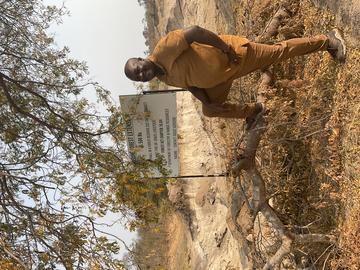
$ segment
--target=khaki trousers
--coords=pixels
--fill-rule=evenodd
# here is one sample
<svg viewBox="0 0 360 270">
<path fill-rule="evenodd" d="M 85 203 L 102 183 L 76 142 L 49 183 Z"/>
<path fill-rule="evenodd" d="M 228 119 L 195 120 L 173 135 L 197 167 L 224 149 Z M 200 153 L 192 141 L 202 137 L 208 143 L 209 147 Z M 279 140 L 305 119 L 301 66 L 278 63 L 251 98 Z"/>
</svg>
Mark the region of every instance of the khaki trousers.
<svg viewBox="0 0 360 270">
<path fill-rule="evenodd" d="M 265 70 L 271 65 L 293 57 L 300 56 L 320 51 L 326 50 L 328 43 L 328 38 L 324 35 L 316 35 L 318 36 L 303 38 L 296 38 L 280 42 L 273 45 L 269 45 L 251 42 L 243 46 L 247 48 L 246 54 L 242 57 L 240 62 L 238 65 L 238 70 L 234 76 L 228 81 L 213 88 L 205 89 L 206 92 L 210 100 L 214 103 L 223 104 L 224 107 L 229 108 L 229 110 L 221 113 L 213 112 L 203 104 L 203 112 L 205 116 L 212 117 L 237 118 L 246 118 L 254 113 L 255 103 L 243 104 L 232 104 L 225 102 L 229 93 L 233 80 L 252 72 L 256 70 Z"/>
</svg>

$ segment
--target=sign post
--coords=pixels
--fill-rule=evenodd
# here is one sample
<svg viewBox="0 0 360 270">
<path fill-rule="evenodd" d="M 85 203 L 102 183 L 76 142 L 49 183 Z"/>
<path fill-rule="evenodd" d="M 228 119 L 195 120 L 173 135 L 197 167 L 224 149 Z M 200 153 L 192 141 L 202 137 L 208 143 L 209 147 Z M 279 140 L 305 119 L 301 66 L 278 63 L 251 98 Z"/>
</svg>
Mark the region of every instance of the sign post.
<svg viewBox="0 0 360 270">
<path fill-rule="evenodd" d="M 172 90 L 159 90 L 145 91 L 139 95 L 124 95 L 119 97 L 122 111 L 128 115 L 126 123 L 126 134 L 128 147 L 132 159 L 136 160 L 137 156 L 142 156 L 146 159 L 154 160 L 160 154 L 166 162 L 166 168 L 171 172 L 169 177 L 174 178 L 193 178 L 216 177 L 222 177 L 227 176 L 227 173 L 192 175 L 179 175 L 179 166 L 177 134 L 177 117 L 176 92 L 183 92 L 188 90 L 182 89 L 176 89 Z M 153 179 L 161 179 L 160 172 L 155 172 Z"/>
<path fill-rule="evenodd" d="M 176 93 L 158 93 L 151 95 L 136 95 L 120 96 L 120 101 L 122 109 L 129 117 L 126 123 L 126 135 L 130 152 L 134 154 L 133 158 L 140 155 L 147 159 L 154 160 L 159 155 L 163 156 L 166 162 L 167 169 L 171 170 L 170 177 L 178 176 L 179 171 L 178 156 L 177 131 L 177 118 Z"/>
</svg>

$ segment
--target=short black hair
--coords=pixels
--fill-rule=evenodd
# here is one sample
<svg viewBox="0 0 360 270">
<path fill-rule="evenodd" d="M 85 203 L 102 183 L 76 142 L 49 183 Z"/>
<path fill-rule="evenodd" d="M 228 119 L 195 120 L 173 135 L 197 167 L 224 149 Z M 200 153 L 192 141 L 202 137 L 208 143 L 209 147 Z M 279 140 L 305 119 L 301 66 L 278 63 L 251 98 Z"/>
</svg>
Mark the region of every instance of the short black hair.
<svg viewBox="0 0 360 270">
<path fill-rule="evenodd" d="M 132 70 L 130 68 L 131 63 L 135 61 L 138 61 L 138 58 L 132 57 L 134 58 L 129 58 L 125 64 L 124 68 L 124 72 L 127 77 L 132 80 L 134 79 L 130 77 L 133 75 L 132 74 Z"/>
</svg>

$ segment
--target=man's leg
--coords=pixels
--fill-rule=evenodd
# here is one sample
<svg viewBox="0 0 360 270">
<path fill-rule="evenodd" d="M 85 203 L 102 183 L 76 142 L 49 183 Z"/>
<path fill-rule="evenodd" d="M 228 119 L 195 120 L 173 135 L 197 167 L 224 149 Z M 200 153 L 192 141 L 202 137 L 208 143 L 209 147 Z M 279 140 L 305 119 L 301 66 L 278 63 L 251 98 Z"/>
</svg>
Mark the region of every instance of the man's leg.
<svg viewBox="0 0 360 270">
<path fill-rule="evenodd" d="M 236 104 L 225 103 L 222 105 L 230 110 L 223 112 L 214 112 L 205 105 L 202 105 L 202 110 L 204 115 L 208 117 L 212 117 L 231 118 L 246 118 L 252 116 L 253 116 L 258 113 L 262 110 L 262 107 L 260 103 L 256 103 Z"/>
<path fill-rule="evenodd" d="M 317 35 L 317 36 L 305 38 L 296 38 L 280 42 L 273 45 L 269 45 L 251 42 L 247 46 L 247 52 L 241 64 L 237 77 L 243 76 L 258 69 L 264 69 L 273 64 L 293 57 L 300 56 L 319 51 L 327 50 L 328 46 L 328 37 L 325 35 Z"/>
<path fill-rule="evenodd" d="M 232 81 L 230 80 L 219 85 L 215 87 L 204 90 L 212 103 L 222 104 L 228 110 L 224 112 L 215 112 L 205 105 L 202 105 L 202 110 L 204 115 L 208 117 L 236 118 L 245 118 L 250 116 L 254 114 L 258 110 L 255 103 L 243 104 L 231 104 L 225 102 L 228 96 L 232 83 Z"/>
</svg>

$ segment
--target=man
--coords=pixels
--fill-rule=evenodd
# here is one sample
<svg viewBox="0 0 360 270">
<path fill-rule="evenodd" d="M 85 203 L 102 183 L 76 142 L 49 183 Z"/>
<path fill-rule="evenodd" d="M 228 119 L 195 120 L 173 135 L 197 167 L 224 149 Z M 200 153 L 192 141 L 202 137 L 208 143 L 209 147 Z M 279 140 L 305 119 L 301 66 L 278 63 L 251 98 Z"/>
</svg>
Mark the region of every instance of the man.
<svg viewBox="0 0 360 270">
<path fill-rule="evenodd" d="M 169 85 L 187 89 L 202 102 L 203 115 L 210 117 L 243 118 L 253 116 L 262 110 L 262 105 L 258 103 L 242 104 L 231 104 L 225 102 L 233 81 L 238 78 L 256 70 L 264 70 L 270 65 L 292 57 L 303 55 L 319 51 L 326 50 L 331 54 L 333 58 L 341 62 L 345 62 L 346 48 L 340 31 L 336 29 L 325 35 L 319 35 L 308 38 L 297 38 L 288 40 L 272 45 L 254 43 L 243 37 L 230 35 L 217 35 L 210 31 L 198 26 L 194 26 L 181 30 L 176 30 L 169 33 L 158 42 L 153 52 L 147 59 L 137 58 L 130 58 L 125 65 L 125 73 L 128 78 L 135 81 L 147 82 L 155 77 Z"/>
</svg>

